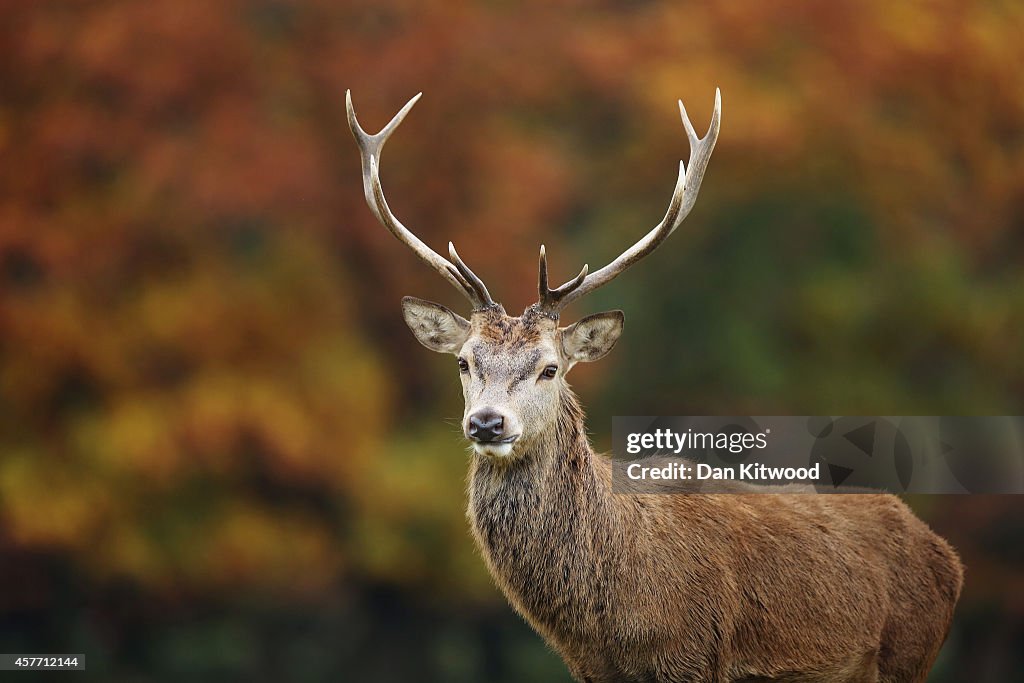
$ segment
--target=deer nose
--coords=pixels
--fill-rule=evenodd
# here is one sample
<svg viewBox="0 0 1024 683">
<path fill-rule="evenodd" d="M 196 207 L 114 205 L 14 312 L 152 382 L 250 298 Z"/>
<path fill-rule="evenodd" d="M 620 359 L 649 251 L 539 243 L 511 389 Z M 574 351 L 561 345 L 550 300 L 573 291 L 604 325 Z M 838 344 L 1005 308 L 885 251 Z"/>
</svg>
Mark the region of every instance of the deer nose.
<svg viewBox="0 0 1024 683">
<path fill-rule="evenodd" d="M 491 409 L 485 409 L 475 412 L 470 416 L 469 421 L 468 436 L 472 439 L 479 442 L 492 442 L 501 438 L 504 431 L 504 417 Z"/>
</svg>

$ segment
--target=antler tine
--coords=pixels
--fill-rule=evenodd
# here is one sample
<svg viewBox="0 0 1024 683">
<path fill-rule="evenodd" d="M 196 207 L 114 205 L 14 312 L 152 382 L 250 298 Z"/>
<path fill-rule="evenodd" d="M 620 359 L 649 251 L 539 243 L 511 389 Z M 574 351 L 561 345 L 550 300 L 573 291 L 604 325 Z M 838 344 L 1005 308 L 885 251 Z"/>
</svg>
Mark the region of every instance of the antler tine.
<svg viewBox="0 0 1024 683">
<path fill-rule="evenodd" d="M 385 127 L 375 134 L 369 134 L 359 124 L 355 114 L 350 91 L 346 89 L 346 109 L 349 126 L 360 150 L 364 194 L 367 204 L 376 217 L 394 236 L 411 249 L 423 261 L 432 267 L 470 300 L 476 310 L 495 305 L 482 281 L 458 257 L 450 243 L 450 249 L 455 265 L 431 249 L 399 221 L 388 206 L 379 177 L 379 165 L 382 149 L 387 140 L 423 94 L 419 92 L 399 111 Z"/>
<path fill-rule="evenodd" d="M 708 131 L 702 139 L 697 136 L 680 99 L 679 103 L 680 113 L 690 146 L 689 161 L 687 165 L 680 161 L 677 182 L 667 211 L 661 222 L 641 239 L 606 266 L 586 276 L 586 267 L 580 277 L 559 288 L 556 292 L 565 290 L 560 296 L 546 298 L 542 291 L 539 306 L 554 312 L 610 281 L 659 247 L 664 240 L 678 228 L 695 204 L 702 179 L 719 135 L 721 114 L 721 101 L 720 90 L 716 88 L 715 103 Z M 546 289 L 546 264 L 542 247 L 541 264 L 543 289 Z"/>
<path fill-rule="evenodd" d="M 538 307 L 546 312 L 555 313 L 560 307 L 560 303 L 565 296 L 580 286 L 584 281 L 588 272 L 589 267 L 586 263 L 576 277 L 553 290 L 548 287 L 548 275 L 545 246 L 541 244 L 539 259 L 539 279 L 538 286 L 539 298 Z"/>
<path fill-rule="evenodd" d="M 450 240 L 448 244 L 450 257 L 462 278 L 466 280 L 469 286 L 479 299 L 489 305 L 494 303 L 485 285 L 481 279 L 471 271 L 461 258 L 456 251 L 453 243 Z"/>
</svg>

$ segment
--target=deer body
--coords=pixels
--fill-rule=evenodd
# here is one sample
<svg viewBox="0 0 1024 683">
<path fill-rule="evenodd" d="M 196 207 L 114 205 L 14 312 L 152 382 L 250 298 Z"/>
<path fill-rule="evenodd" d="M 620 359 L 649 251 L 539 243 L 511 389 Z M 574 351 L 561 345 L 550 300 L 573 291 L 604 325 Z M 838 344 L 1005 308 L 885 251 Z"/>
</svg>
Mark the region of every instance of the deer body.
<svg viewBox="0 0 1024 683">
<path fill-rule="evenodd" d="M 474 535 L 492 575 L 515 609 L 551 644 L 579 681 L 922 681 L 948 630 L 962 577 L 956 553 L 892 495 L 628 495 L 611 493 L 611 460 L 594 453 L 587 441 L 582 412 L 568 388 L 564 388 L 553 428 L 515 459 L 507 462 L 476 452 L 471 461 L 468 515 Z"/>
<path fill-rule="evenodd" d="M 612 494 L 610 459 L 594 454 L 586 436 L 583 414 L 564 377 L 576 363 L 595 361 L 610 351 L 622 332 L 623 314 L 616 311 L 589 316 L 568 327 L 557 326 L 561 307 L 606 283 L 659 246 L 690 211 L 718 133 L 720 102 L 718 96 L 708 135 L 698 139 L 679 103 L 691 148 L 690 163 L 681 169 L 669 209 L 661 223 L 613 262 L 589 275 L 586 265 L 576 278 L 555 289 L 549 288 L 544 247 L 540 255 L 539 300 L 517 317 L 508 316 L 449 243 L 450 261 L 431 250 L 402 225 L 387 206 L 379 180 L 380 149 L 416 99 L 376 136 L 360 129 L 348 98 L 349 122 L 363 156 L 364 193 L 373 212 L 390 231 L 470 299 L 474 308 L 468 320 L 440 305 L 408 297 L 403 300 L 404 318 L 417 339 L 430 350 L 457 355 L 465 403 L 463 429 L 472 446 L 468 514 L 473 534 L 492 575 L 513 606 L 562 657 L 577 681 L 634 683 L 774 681 L 924 681 L 949 628 L 962 583 L 962 568 L 954 551 L 892 495 L 718 494 Z"/>
</svg>

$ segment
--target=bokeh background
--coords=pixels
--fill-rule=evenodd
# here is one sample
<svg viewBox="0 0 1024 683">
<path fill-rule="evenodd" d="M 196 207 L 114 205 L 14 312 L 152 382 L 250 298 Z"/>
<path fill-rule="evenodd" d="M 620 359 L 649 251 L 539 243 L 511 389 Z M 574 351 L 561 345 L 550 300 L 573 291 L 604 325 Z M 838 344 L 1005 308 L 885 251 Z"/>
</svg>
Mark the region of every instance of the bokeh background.
<svg viewBox="0 0 1024 683">
<path fill-rule="evenodd" d="M 462 408 L 454 360 L 422 350 L 401 323 L 399 297 L 410 293 L 461 308 L 465 301 L 377 224 L 362 201 L 357 153 L 344 120 L 344 89 L 351 88 L 364 127 L 376 131 L 415 92 L 426 94 L 389 144 L 381 172 L 394 210 L 435 250 L 450 239 L 511 312 L 534 300 L 537 245 L 546 243 L 555 280 L 607 262 L 661 219 L 687 146 L 674 101 L 682 97 L 698 130 L 707 126 L 716 85 L 723 93 L 723 130 L 694 213 L 657 255 L 567 312 L 566 319 L 617 306 L 627 311 L 627 332 L 611 357 L 573 372 L 597 447 L 608 447 L 613 414 L 1021 414 L 1024 391 L 1024 6 L 1010 1 L 557 2 L 197 0 L 93 1 L 3 0 L 0 4 L 0 652 L 87 652 L 87 681 L 568 681 L 563 665 L 507 607 L 476 555 L 463 518 L 466 457 L 456 422 Z M 1012 497 L 923 497 L 911 503 L 965 558 L 968 581 L 954 627 L 931 681 L 1024 681 L 1024 500 Z"/>
</svg>

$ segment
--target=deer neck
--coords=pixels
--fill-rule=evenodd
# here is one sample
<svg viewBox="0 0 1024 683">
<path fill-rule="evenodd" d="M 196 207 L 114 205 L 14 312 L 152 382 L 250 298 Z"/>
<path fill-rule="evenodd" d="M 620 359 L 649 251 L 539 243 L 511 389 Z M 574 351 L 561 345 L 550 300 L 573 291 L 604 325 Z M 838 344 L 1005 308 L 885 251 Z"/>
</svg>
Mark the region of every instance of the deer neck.
<svg viewBox="0 0 1024 683">
<path fill-rule="evenodd" d="M 476 540 L 492 574 L 513 605 L 542 631 L 569 636 L 594 625 L 579 622 L 578 613 L 600 614 L 600 609 L 585 609 L 603 603 L 596 590 L 566 591 L 568 585 L 588 587 L 601 585 L 596 575 L 603 563 L 596 549 L 611 536 L 613 505 L 609 479 L 601 458 L 594 453 L 586 437 L 583 412 L 574 396 L 566 389 L 555 428 L 517 461 L 503 464 L 476 454 L 471 465 L 468 514 Z"/>
</svg>

